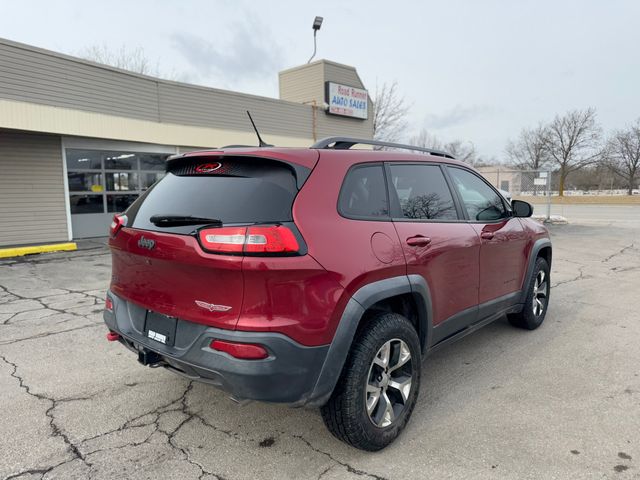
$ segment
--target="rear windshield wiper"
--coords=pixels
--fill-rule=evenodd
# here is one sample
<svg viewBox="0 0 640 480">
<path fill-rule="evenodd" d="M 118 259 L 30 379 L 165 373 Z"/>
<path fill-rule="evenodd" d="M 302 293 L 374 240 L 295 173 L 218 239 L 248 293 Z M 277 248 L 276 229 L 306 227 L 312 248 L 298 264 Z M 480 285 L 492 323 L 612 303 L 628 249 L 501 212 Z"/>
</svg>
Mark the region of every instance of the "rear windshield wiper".
<svg viewBox="0 0 640 480">
<path fill-rule="evenodd" d="M 185 215 L 154 215 L 150 217 L 150 222 L 159 227 L 185 226 L 190 225 L 207 225 L 211 224 L 222 225 L 222 221 L 218 219 Z"/>
</svg>

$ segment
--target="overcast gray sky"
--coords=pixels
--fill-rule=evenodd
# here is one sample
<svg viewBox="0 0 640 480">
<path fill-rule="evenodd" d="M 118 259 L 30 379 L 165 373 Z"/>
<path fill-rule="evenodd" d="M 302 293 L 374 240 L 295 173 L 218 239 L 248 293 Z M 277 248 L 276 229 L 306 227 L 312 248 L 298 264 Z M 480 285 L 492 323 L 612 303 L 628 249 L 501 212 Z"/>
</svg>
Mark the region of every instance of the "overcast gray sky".
<svg viewBox="0 0 640 480">
<path fill-rule="evenodd" d="M 318 38 L 318 57 L 355 65 L 370 92 L 377 83 L 395 81 L 411 105 L 410 121 L 413 132 L 425 127 L 444 140 L 460 139 L 473 142 L 481 155 L 502 158 L 506 141 L 523 127 L 537 124 L 569 109 L 595 107 L 605 130 L 620 128 L 640 117 L 640 2 L 635 0 L 437 1 L 302 1 L 164 0 L 89 2 L 85 0 L 49 1 L 0 1 L 0 37 L 72 54 L 92 45 L 140 47 L 163 69 L 193 83 L 277 97 L 277 70 L 305 63 L 312 52 L 312 22 L 315 14 L 326 17 Z"/>
</svg>

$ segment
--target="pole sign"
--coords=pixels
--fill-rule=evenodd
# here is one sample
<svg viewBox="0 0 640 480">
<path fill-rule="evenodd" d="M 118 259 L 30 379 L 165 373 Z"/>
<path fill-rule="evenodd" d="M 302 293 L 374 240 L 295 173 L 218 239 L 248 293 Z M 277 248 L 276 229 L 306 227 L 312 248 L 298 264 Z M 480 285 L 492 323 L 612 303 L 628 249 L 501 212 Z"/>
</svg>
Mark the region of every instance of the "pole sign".
<svg viewBox="0 0 640 480">
<path fill-rule="evenodd" d="M 336 115 L 345 116 L 364 120 L 368 118 L 368 94 L 366 90 L 354 87 L 339 84 L 332 82 L 326 82 L 325 87 L 325 91 L 326 101 L 329 106 L 328 113 Z"/>
</svg>

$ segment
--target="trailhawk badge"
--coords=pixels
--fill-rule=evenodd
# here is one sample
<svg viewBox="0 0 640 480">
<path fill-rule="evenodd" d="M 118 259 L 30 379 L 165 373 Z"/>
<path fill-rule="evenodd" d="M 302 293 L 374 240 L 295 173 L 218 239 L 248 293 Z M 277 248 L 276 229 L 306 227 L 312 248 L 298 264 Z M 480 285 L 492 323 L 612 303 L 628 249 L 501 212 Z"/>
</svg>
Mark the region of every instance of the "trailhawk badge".
<svg viewBox="0 0 640 480">
<path fill-rule="evenodd" d="M 225 312 L 231 309 L 233 307 L 224 305 L 213 304 L 198 300 L 195 300 L 195 303 L 200 307 L 208 310 L 211 312 Z"/>
</svg>

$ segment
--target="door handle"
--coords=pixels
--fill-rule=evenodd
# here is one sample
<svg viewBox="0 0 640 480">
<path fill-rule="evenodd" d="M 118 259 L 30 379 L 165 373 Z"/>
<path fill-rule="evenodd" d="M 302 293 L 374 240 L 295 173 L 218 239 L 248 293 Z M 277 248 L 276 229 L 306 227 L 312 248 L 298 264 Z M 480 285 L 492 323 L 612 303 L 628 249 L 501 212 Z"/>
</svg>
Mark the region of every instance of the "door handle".
<svg viewBox="0 0 640 480">
<path fill-rule="evenodd" d="M 490 240 L 494 238 L 495 234 L 492 232 L 482 232 L 481 234 L 481 238 L 486 240 Z"/>
<path fill-rule="evenodd" d="M 417 236 L 410 237 L 406 239 L 406 243 L 411 246 L 426 246 L 430 244 L 431 242 L 431 238 L 422 236 L 423 235 L 415 235 Z"/>
</svg>

